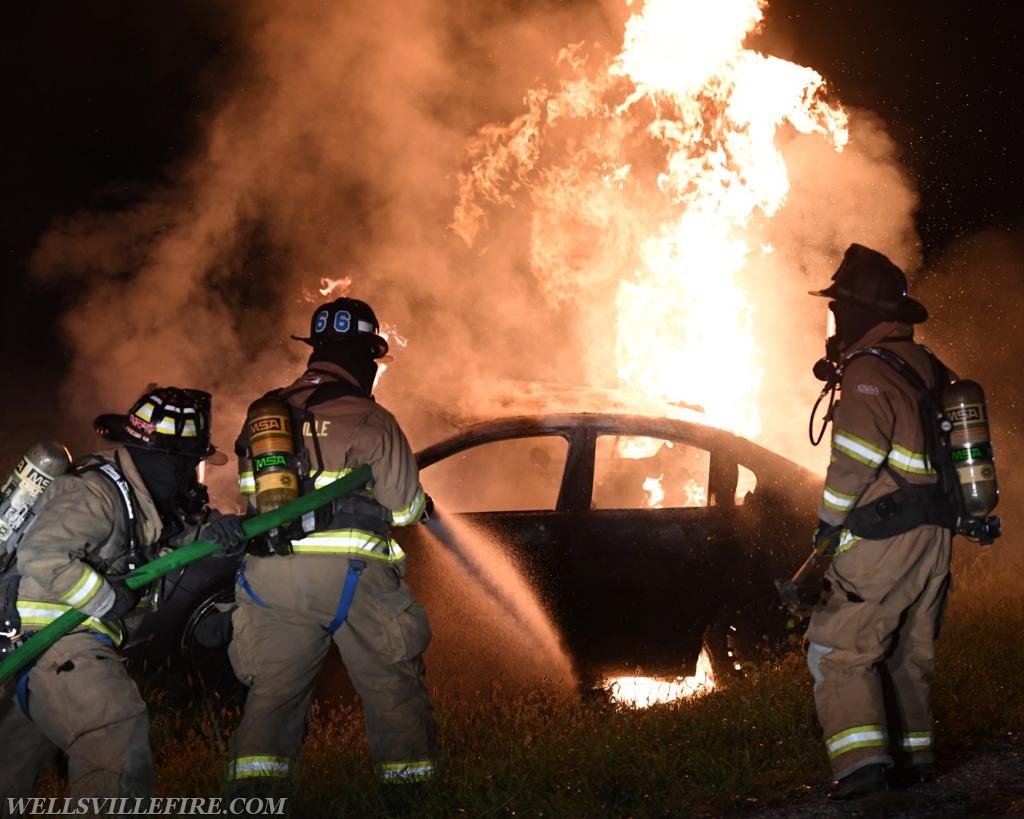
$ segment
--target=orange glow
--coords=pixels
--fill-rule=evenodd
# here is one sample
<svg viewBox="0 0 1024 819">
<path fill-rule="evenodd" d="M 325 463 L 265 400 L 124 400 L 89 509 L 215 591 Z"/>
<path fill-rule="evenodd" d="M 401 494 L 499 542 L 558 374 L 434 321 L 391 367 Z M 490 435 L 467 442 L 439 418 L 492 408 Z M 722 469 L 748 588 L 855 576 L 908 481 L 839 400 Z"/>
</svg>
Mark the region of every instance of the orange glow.
<svg viewBox="0 0 1024 819">
<path fill-rule="evenodd" d="M 487 125 L 468 146 L 469 169 L 460 176 L 460 198 L 452 228 L 472 244 L 488 220 L 488 205 L 512 205 L 527 192 L 532 210 L 530 262 L 544 295 L 554 304 L 577 304 L 594 317 L 583 341 L 593 360 L 587 363 L 592 384 L 609 381 L 609 360 L 614 360 L 614 385 L 657 399 L 701 406 L 703 421 L 752 438 L 762 431 L 758 400 L 763 377 L 763 341 L 755 337 L 756 306 L 748 294 L 772 248 L 764 236 L 764 224 L 784 205 L 789 189 L 787 167 L 774 139 L 781 128 L 820 136 L 840 152 L 847 142 L 847 113 L 824 101 L 824 81 L 818 72 L 744 47 L 764 20 L 765 0 L 724 0 L 715 4 L 690 0 L 647 0 L 627 21 L 619 54 L 601 61 L 579 44 L 564 47 L 557 64 L 567 76 L 556 89 L 536 88 L 526 94 L 527 111 L 506 125 Z"/>
<path fill-rule="evenodd" d="M 671 679 L 636 676 L 623 676 L 610 678 L 604 681 L 604 687 L 613 701 L 636 708 L 643 708 L 687 698 L 712 691 L 715 685 L 710 658 L 705 648 L 701 650 L 693 676 L 670 678 Z"/>
</svg>

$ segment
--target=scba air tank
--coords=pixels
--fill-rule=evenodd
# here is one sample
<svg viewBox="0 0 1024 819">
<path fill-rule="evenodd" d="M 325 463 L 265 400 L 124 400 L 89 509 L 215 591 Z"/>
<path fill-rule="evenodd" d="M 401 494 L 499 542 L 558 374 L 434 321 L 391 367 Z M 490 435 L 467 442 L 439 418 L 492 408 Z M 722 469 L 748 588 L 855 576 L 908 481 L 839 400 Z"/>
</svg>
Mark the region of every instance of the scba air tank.
<svg viewBox="0 0 1024 819">
<path fill-rule="evenodd" d="M 0 551 L 12 551 L 17 540 L 14 536 L 24 527 L 39 499 L 55 477 L 68 471 L 71 464 L 71 455 L 64 446 L 55 441 L 45 440 L 37 443 L 26 453 L 0 490 Z"/>
<path fill-rule="evenodd" d="M 983 390 L 979 384 L 970 380 L 959 380 L 949 385 L 943 393 L 943 412 L 951 427 L 950 436 L 951 454 L 962 489 L 965 513 L 970 517 L 983 518 L 990 514 L 997 504 L 999 493 L 995 470 L 993 449 L 990 438 L 987 407 Z"/>
<path fill-rule="evenodd" d="M 296 498 L 299 493 L 299 481 L 296 469 L 296 457 L 291 414 L 287 403 L 277 396 L 265 396 L 252 404 L 249 408 L 246 421 L 255 485 L 255 499 L 258 512 L 262 514 L 278 508 Z"/>
</svg>

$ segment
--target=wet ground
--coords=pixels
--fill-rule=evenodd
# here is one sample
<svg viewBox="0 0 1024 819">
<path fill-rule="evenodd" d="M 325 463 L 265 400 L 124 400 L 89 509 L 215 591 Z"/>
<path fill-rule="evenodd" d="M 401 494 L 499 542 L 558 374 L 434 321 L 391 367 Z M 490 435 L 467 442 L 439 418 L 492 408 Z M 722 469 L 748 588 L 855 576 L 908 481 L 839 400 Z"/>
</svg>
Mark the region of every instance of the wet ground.
<svg viewBox="0 0 1024 819">
<path fill-rule="evenodd" d="M 827 799 L 827 786 L 823 784 L 811 787 L 780 804 L 770 807 L 751 804 L 740 810 L 725 815 L 731 819 L 844 819 L 883 817 L 887 819 L 925 819 L 953 817 L 1024 817 L 1024 750 L 1018 740 L 954 752 L 948 751 L 939 761 L 937 782 L 926 785 L 916 785 L 905 791 L 896 791 L 849 803 L 834 803 Z"/>
</svg>

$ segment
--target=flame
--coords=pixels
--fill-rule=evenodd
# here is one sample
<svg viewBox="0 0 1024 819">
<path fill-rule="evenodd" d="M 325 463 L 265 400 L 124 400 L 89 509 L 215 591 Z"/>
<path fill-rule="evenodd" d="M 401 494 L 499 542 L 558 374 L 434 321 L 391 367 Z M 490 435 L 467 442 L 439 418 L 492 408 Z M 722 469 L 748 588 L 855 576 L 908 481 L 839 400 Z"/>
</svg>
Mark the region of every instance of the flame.
<svg viewBox="0 0 1024 819">
<path fill-rule="evenodd" d="M 698 507 L 707 505 L 708 497 L 706 488 L 693 479 L 689 479 L 682 489 L 686 497 L 685 506 L 690 507 Z"/>
<path fill-rule="evenodd" d="M 606 680 L 603 686 L 614 702 L 638 708 L 644 708 L 678 700 L 709 692 L 716 687 L 710 658 L 705 647 L 698 658 L 694 675 L 667 679 L 651 677 L 633 676 L 612 677 Z"/>
<path fill-rule="evenodd" d="M 555 89 L 539 88 L 526 93 L 526 111 L 507 124 L 483 127 L 468 146 L 468 169 L 462 174 L 452 228 L 472 245 L 487 222 L 489 205 L 514 205 L 528 196 L 532 214 L 530 264 L 545 297 L 554 304 L 579 304 L 596 319 L 584 331 L 592 382 L 605 383 L 608 358 L 614 357 L 616 386 L 669 402 L 700 405 L 708 423 L 754 438 L 762 429 L 757 401 L 763 377 L 763 352 L 755 333 L 756 306 L 746 292 L 757 278 L 761 260 L 774 251 L 763 235 L 767 221 L 784 205 L 789 188 L 786 165 L 774 141 L 781 127 L 823 137 L 839 152 L 847 142 L 847 115 L 824 100 L 825 82 L 817 71 L 745 48 L 745 42 L 763 23 L 766 0 L 648 0 L 626 22 L 620 53 L 602 60 L 580 43 L 564 47 L 555 64 L 567 75 Z M 616 324 L 611 349 L 605 347 L 610 322 Z"/>
<path fill-rule="evenodd" d="M 334 295 L 341 297 L 347 295 L 351 289 L 352 281 L 351 276 L 344 276 L 344 277 L 333 279 L 326 277 L 321 277 L 318 293 L 323 297 Z"/>
<path fill-rule="evenodd" d="M 646 495 L 647 506 L 651 508 L 662 508 L 662 504 L 665 497 L 665 492 L 662 483 L 664 476 L 662 475 L 656 478 L 652 476 L 646 477 L 643 482 L 642 488 Z"/>
</svg>

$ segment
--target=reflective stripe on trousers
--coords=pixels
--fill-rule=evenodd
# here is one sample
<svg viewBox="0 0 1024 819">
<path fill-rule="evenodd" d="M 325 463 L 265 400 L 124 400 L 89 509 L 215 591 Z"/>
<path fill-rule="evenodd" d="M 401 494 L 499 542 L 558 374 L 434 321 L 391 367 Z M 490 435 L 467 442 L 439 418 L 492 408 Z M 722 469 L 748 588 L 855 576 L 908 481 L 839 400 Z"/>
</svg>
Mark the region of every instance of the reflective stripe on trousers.
<svg viewBox="0 0 1024 819">
<path fill-rule="evenodd" d="M 237 757 L 229 765 L 227 778 L 232 781 L 243 779 L 263 777 L 286 778 L 290 775 L 293 761 L 286 757 L 267 755 Z"/>
<path fill-rule="evenodd" d="M 888 733 L 885 726 L 877 725 L 866 725 L 862 726 L 855 726 L 830 737 L 825 741 L 830 760 L 834 760 L 843 754 L 853 750 L 876 747 L 886 749 L 889 743 Z"/>
<path fill-rule="evenodd" d="M 433 777 L 434 767 L 432 760 L 420 760 L 407 762 L 383 762 L 375 764 L 375 771 L 378 778 L 382 783 L 402 783 L 426 781 Z"/>
</svg>

